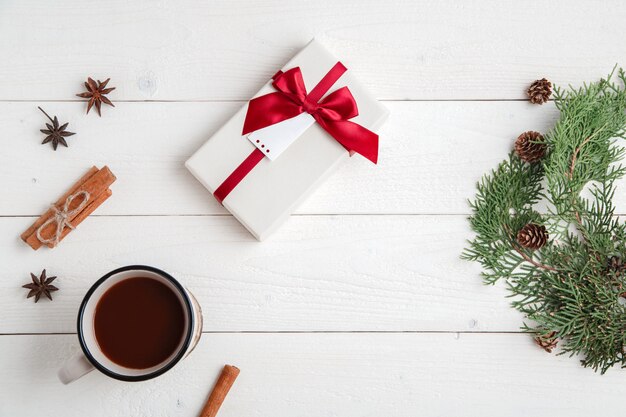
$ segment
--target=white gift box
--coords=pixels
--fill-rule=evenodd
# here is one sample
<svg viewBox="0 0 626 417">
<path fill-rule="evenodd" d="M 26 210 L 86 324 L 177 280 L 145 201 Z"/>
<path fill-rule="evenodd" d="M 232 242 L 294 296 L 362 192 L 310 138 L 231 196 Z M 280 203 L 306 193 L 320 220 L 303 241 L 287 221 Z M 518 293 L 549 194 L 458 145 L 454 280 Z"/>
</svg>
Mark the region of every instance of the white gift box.
<svg viewBox="0 0 626 417">
<path fill-rule="evenodd" d="M 232 190 L 221 203 L 236 218 L 259 240 L 263 240 L 276 230 L 313 191 L 342 163 L 349 157 L 349 152 L 326 131 L 307 112 L 300 115 L 246 135 L 241 135 L 248 106 L 248 102 L 235 115 L 212 136 L 185 164 L 188 169 L 212 194 L 255 149 L 263 144 L 264 157 Z M 367 92 L 350 71 L 347 64 L 348 69 L 332 86 L 326 95 L 344 86 L 348 87 L 358 106 L 358 116 L 349 120 L 375 132 L 381 127 L 388 116 L 388 110 Z M 318 42 L 313 40 L 283 67 L 283 72 L 295 67 L 300 67 L 306 88 L 309 93 L 339 60 L 335 57 Z M 275 92 L 271 79 L 254 97 Z M 266 152 L 271 147 L 272 153 Z"/>
</svg>

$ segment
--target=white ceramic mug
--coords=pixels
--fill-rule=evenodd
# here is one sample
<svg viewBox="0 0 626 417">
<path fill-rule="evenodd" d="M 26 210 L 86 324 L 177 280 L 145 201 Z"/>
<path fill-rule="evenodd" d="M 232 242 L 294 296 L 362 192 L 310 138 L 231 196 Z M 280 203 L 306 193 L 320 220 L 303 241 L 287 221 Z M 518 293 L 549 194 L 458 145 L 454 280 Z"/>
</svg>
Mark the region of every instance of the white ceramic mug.
<svg viewBox="0 0 626 417">
<path fill-rule="evenodd" d="M 157 377 L 170 369 L 177 363 L 191 352 L 198 342 L 202 333 L 202 316 L 200 307 L 192 294 L 170 275 L 156 268 L 140 265 L 133 265 L 120 268 L 110 272 L 102 277 L 92 286 L 83 299 L 78 313 L 77 328 L 78 337 L 82 352 L 68 360 L 58 373 L 59 379 L 65 384 L 72 382 L 96 368 L 106 375 L 124 381 L 141 381 Z M 162 363 L 147 369 L 131 369 L 119 365 L 107 358 L 100 348 L 96 340 L 94 329 L 94 316 L 97 304 L 104 293 L 114 285 L 126 279 L 144 277 L 155 279 L 169 287 L 177 296 L 183 306 L 185 321 L 184 335 L 175 351 Z"/>
</svg>

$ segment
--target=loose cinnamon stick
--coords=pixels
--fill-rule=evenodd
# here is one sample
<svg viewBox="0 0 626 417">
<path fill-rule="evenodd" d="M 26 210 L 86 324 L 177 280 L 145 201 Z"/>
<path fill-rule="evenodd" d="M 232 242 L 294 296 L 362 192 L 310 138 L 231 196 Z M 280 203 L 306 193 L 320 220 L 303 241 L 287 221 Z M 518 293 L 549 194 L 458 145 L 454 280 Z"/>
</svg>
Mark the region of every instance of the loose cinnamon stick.
<svg viewBox="0 0 626 417">
<path fill-rule="evenodd" d="M 62 209 L 68 197 L 80 191 L 85 191 L 89 193 L 90 197 L 88 203 L 80 212 L 75 214 L 67 220 L 75 227 L 79 224 L 111 195 L 109 187 L 115 180 L 116 178 L 107 166 L 100 169 L 93 167 L 60 198 L 55 204 L 58 210 Z M 20 237 L 35 250 L 36 250 L 44 244 L 37 238 L 37 230 L 46 222 L 55 215 L 52 207 L 36 220 Z M 45 238 L 53 236 L 57 226 L 53 221 L 41 230 L 41 235 Z M 75 209 L 81 202 L 81 198 L 75 198 L 69 208 L 70 211 Z M 59 241 L 63 239 L 72 229 L 66 227 L 61 234 Z M 56 246 L 51 242 L 45 244 L 49 247 Z"/>
<path fill-rule="evenodd" d="M 203 409 L 200 414 L 200 417 L 215 417 L 224 400 L 235 380 L 241 371 L 238 368 L 230 365 L 225 365 Z"/>
</svg>

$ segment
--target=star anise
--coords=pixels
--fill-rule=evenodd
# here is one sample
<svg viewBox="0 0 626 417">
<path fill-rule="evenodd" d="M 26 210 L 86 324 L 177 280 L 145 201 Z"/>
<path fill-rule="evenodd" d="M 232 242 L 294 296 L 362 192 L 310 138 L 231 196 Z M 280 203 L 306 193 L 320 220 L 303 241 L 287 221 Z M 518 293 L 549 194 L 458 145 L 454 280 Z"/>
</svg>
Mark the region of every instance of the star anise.
<svg viewBox="0 0 626 417">
<path fill-rule="evenodd" d="M 31 275 L 32 283 L 27 284 L 22 286 L 22 287 L 30 290 L 26 298 L 35 297 L 34 301 L 37 303 L 43 293 L 48 299 L 52 300 L 51 292 L 57 291 L 58 288 L 50 284 L 58 277 L 46 277 L 46 270 L 44 269 L 38 279 L 33 273 L 29 274 Z"/>
<path fill-rule="evenodd" d="M 57 117 L 52 118 L 40 107 L 38 107 L 40 111 L 44 113 L 48 119 L 53 123 L 46 123 L 47 129 L 40 129 L 41 132 L 47 135 L 41 144 L 45 144 L 49 142 L 52 142 L 53 149 L 56 151 L 58 145 L 60 144 L 66 147 L 68 147 L 65 137 L 71 136 L 76 133 L 67 131 L 66 130 L 68 123 L 60 125 Z"/>
<path fill-rule="evenodd" d="M 101 117 L 101 103 L 104 103 L 114 107 L 114 105 L 105 95 L 109 93 L 115 89 L 115 87 L 109 88 L 105 88 L 110 80 L 109 78 L 102 82 L 98 79 L 97 84 L 90 76 L 84 84 L 88 91 L 76 95 L 80 97 L 89 99 L 88 103 L 87 112 L 88 114 L 94 103 L 98 113 Z"/>
</svg>

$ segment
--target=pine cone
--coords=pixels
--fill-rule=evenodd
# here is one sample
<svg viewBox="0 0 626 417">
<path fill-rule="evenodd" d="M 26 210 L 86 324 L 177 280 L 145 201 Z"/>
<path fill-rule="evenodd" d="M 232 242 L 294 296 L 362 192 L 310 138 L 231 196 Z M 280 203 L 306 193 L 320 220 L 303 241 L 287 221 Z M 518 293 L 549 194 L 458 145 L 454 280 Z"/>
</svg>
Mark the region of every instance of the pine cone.
<svg viewBox="0 0 626 417">
<path fill-rule="evenodd" d="M 619 274 L 624 270 L 625 266 L 622 261 L 622 259 L 618 256 L 610 256 L 607 261 L 607 265 L 606 268 L 608 272 L 612 272 L 616 274 Z"/>
<path fill-rule="evenodd" d="M 551 96 L 552 90 L 551 91 L 552 86 L 551 82 L 544 78 L 534 81 L 527 90 L 527 94 L 531 103 L 540 105 L 548 101 L 550 96 Z"/>
<path fill-rule="evenodd" d="M 534 338 L 536 344 L 545 350 L 546 352 L 551 353 L 553 349 L 558 345 L 558 340 L 555 336 L 556 332 L 552 331 L 552 332 L 545 336 L 538 336 Z"/>
<path fill-rule="evenodd" d="M 539 249 L 545 245 L 549 237 L 545 226 L 532 223 L 529 223 L 520 230 L 517 235 L 517 240 L 520 245 L 528 249 L 534 250 Z"/>
<path fill-rule="evenodd" d="M 528 131 L 521 134 L 515 141 L 515 150 L 518 156 L 524 161 L 531 163 L 535 162 L 544 157 L 547 147 L 543 137 L 539 132 L 533 131 Z"/>
</svg>

